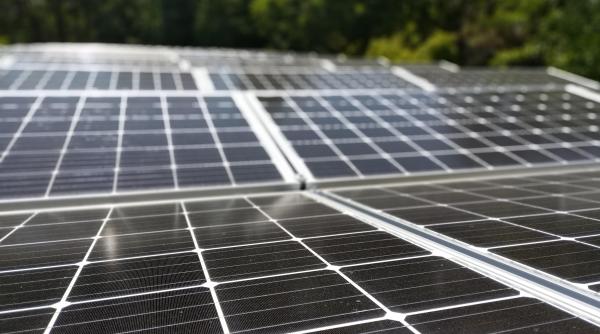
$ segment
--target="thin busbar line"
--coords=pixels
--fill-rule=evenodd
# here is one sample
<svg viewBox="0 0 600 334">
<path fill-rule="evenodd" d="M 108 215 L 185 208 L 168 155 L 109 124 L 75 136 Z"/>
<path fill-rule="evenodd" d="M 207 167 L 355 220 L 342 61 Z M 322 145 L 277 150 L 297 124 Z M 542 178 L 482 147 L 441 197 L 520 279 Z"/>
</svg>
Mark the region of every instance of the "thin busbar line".
<svg viewBox="0 0 600 334">
<path fill-rule="evenodd" d="M 46 72 L 41 78 L 34 89 L 37 90 L 42 90 L 45 85 L 46 85 L 50 78 L 55 72 L 52 70 L 47 70 Z"/>
<path fill-rule="evenodd" d="M 132 90 L 140 90 L 139 86 L 140 80 L 140 72 L 136 70 L 132 70 L 131 72 L 132 76 Z"/>
<path fill-rule="evenodd" d="M 473 302 L 464 303 L 428 309 L 410 312 L 406 312 L 407 316 L 415 315 L 420 314 L 454 309 L 477 305 L 482 305 L 490 303 L 515 299 L 522 298 L 527 295 L 522 292 L 519 293 L 521 294 L 509 296 L 489 299 Z M 535 299 L 540 303 L 544 303 L 544 302 L 536 298 Z M 507 308 L 510 309 L 511 307 Z"/>
<path fill-rule="evenodd" d="M 117 193 L 118 179 L 120 171 L 120 164 L 122 153 L 122 145 L 123 141 L 124 129 L 126 118 L 127 101 L 127 97 L 121 95 L 120 100 L 119 123 L 118 129 L 116 149 L 116 154 L 114 172 L 112 191 L 113 194 Z"/>
<path fill-rule="evenodd" d="M 57 176 L 59 173 L 62 162 L 67 152 L 70 142 L 79 120 L 79 118 L 86 102 L 86 96 L 80 96 L 75 111 L 72 117 L 71 123 L 69 128 L 59 156 L 58 160 L 52 173 L 52 175 L 47 187 L 44 197 L 48 198 L 49 196 Z"/>
<path fill-rule="evenodd" d="M 157 69 L 155 68 L 153 68 L 151 74 L 152 74 L 153 84 L 154 87 L 153 90 L 161 90 L 162 87 L 161 86 L 160 75 Z"/>
<path fill-rule="evenodd" d="M 98 71 L 91 71 L 86 84 L 86 90 L 90 90 L 93 89 L 98 73 Z"/>
<path fill-rule="evenodd" d="M 170 74 L 172 77 L 175 85 L 175 89 L 178 90 L 183 90 L 183 85 L 181 79 L 180 72 L 170 72 Z"/>
<path fill-rule="evenodd" d="M 61 91 L 66 90 L 68 89 L 71 83 L 75 76 L 76 72 L 75 70 L 69 70 L 63 81 L 59 90 Z"/>
<path fill-rule="evenodd" d="M 15 90 L 29 77 L 32 72 L 31 70 L 25 70 L 16 78 L 8 89 L 9 90 Z"/>
<path fill-rule="evenodd" d="M 117 90 L 117 84 L 118 78 L 120 71 L 117 70 L 115 66 L 112 66 L 112 67 L 109 73 L 111 74 L 110 80 L 109 83 L 109 90 L 113 91 Z"/>
<path fill-rule="evenodd" d="M 230 164 L 226 156 L 221 142 L 216 129 L 212 120 L 212 117 L 203 96 L 196 96 L 197 100 L 199 104 L 200 108 L 208 127 L 212 138 L 218 151 L 221 158 L 226 171 L 232 185 L 235 186 L 236 182 L 230 167 Z"/>
<path fill-rule="evenodd" d="M 43 334 L 49 334 L 63 308 L 69 306 L 70 304 L 67 299 L 76 282 L 84 267 L 88 263 L 87 261 L 98 239 L 101 234 L 104 227 L 108 221 L 113 211 L 113 207 L 111 207 L 108 212 L 106 216 L 98 230 L 98 231 L 81 262 L 79 264 L 78 268 L 63 295 L 60 301 L 53 306 L 57 309 L 56 310 L 49 322 Z"/>
<path fill-rule="evenodd" d="M 161 93 L 160 100 L 161 107 L 163 118 L 163 122 L 165 129 L 165 133 L 167 141 L 168 146 L 168 150 L 171 163 L 170 167 L 174 183 L 175 189 L 179 189 L 179 185 L 177 173 L 177 166 L 175 158 L 173 142 L 172 135 L 172 131 L 170 121 L 170 116 L 168 110 L 168 104 L 165 96 Z"/>
<path fill-rule="evenodd" d="M 218 283 L 214 282 L 210 279 L 210 275 L 204 259 L 202 254 L 202 250 L 199 246 L 188 214 L 187 209 L 184 202 L 180 202 L 186 221 L 187 225 L 193 241 L 195 249 L 203 271 L 206 281 L 205 285 L 209 288 L 219 320 L 223 329 L 224 333 L 229 333 L 229 329 L 215 289 L 215 287 Z"/>
</svg>

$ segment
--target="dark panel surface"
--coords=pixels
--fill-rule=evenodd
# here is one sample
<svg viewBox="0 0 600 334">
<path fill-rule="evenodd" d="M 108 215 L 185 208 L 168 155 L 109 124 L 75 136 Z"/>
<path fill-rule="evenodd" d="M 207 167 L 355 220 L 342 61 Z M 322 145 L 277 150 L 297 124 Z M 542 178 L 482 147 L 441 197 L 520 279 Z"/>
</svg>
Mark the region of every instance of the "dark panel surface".
<svg viewBox="0 0 600 334">
<path fill-rule="evenodd" d="M 402 323 L 390 320 L 383 320 L 381 321 L 375 321 L 361 324 L 353 325 L 332 329 L 317 331 L 313 333 L 326 334 L 351 334 L 356 333 L 360 334 L 381 333 L 408 334 L 413 333 L 413 332 L 402 324 Z"/>
<path fill-rule="evenodd" d="M 150 232 L 183 229 L 187 228 L 187 222 L 185 216 L 181 214 L 177 215 L 164 215 L 128 218 L 109 219 L 102 230 L 102 235 L 106 236 Z"/>
<path fill-rule="evenodd" d="M 308 246 L 330 263 L 334 265 L 345 265 L 399 258 L 410 257 L 429 254 L 429 252 L 411 243 L 405 241 L 385 232 L 370 232 L 365 233 L 306 239 L 305 242 Z"/>
<path fill-rule="evenodd" d="M 374 231 L 376 228 L 347 215 L 339 214 L 325 216 L 302 218 L 293 218 L 281 221 L 279 221 L 280 225 L 298 237 L 309 237 L 345 233 L 368 231 Z"/>
<path fill-rule="evenodd" d="M 14 269 L 52 266 L 76 263 L 82 261 L 92 242 L 91 239 L 76 240 L 59 242 L 50 242 L 38 244 L 7 246 L 0 246 L 0 270 L 9 270 Z"/>
<path fill-rule="evenodd" d="M 100 238 L 95 245 L 89 257 L 89 260 L 115 259 L 122 258 L 183 251 L 190 251 L 194 249 L 194 245 L 189 230 L 176 230 L 172 231 L 116 236 L 108 236 Z"/>
<path fill-rule="evenodd" d="M 534 216 L 529 217 L 513 218 L 507 219 L 507 221 L 523 226 L 550 233 L 566 237 L 574 237 L 597 234 L 600 233 L 600 221 L 566 214 L 552 214 L 548 215 Z M 581 213 L 580 214 L 585 215 L 585 213 Z"/>
<path fill-rule="evenodd" d="M 257 222 L 259 223 L 241 224 L 228 224 L 228 225 L 199 228 L 194 229 L 194 233 L 198 242 L 198 245 L 202 248 L 210 248 L 239 245 L 289 239 L 292 238 L 273 222 Z"/>
<path fill-rule="evenodd" d="M 411 209 L 389 210 L 385 212 L 397 217 L 419 225 L 429 225 L 433 224 L 457 222 L 465 221 L 478 220 L 482 219 L 482 216 L 466 212 L 451 208 L 440 206 L 431 206 L 427 207 Z"/>
<path fill-rule="evenodd" d="M 350 320 L 354 321 L 382 316 L 384 312 L 336 273 L 332 271 L 319 271 L 315 272 L 290 275 L 283 277 L 268 278 L 245 282 L 217 285 L 217 293 L 229 327 L 232 332 L 265 332 L 280 333 L 342 323 Z"/>
<path fill-rule="evenodd" d="M 460 223 L 431 226 L 430 229 L 432 230 L 473 245 L 483 247 L 489 247 L 540 241 L 558 239 L 550 235 L 520 227 L 498 221 L 488 220 L 465 223 Z"/>
<path fill-rule="evenodd" d="M 577 283 L 587 283 L 600 281 L 600 248 L 594 247 L 571 241 L 556 241 L 546 243 L 500 248 L 493 251 L 510 259 L 516 261 L 523 263 L 561 278 Z"/>
<path fill-rule="evenodd" d="M 124 298 L 91 303 L 72 305 L 62 310 L 53 328 L 52 333 L 117 333 L 142 331 L 155 332 L 172 332 L 221 333 L 222 331 L 210 293 L 207 289 L 201 288 L 190 289 Z"/>
<path fill-rule="evenodd" d="M 55 309 L 45 308 L 47 309 L 41 309 L 21 312 L 0 314 L 0 327 L 4 332 L 9 333 L 41 334 L 43 334 L 50 320 L 55 312 Z"/>
<path fill-rule="evenodd" d="M 93 237 L 97 234 L 99 229 L 102 224 L 102 221 L 90 221 L 86 222 L 58 224 L 30 226 L 26 226 L 20 228 L 3 241 L 2 245 L 45 242 L 54 241 L 76 239 L 89 238 Z"/>
<path fill-rule="evenodd" d="M 80 274 L 69 296 L 68 301 L 86 300 L 128 295 L 198 285 L 205 282 L 204 276 L 197 253 L 158 256 L 129 260 L 119 260 L 88 264 L 84 268 Z"/>
<path fill-rule="evenodd" d="M 206 265 L 212 280 L 217 282 L 224 281 L 278 274 L 322 268 L 326 265 L 299 243 L 294 241 L 287 241 L 281 242 L 239 247 L 235 247 L 218 250 L 210 250 L 203 253 Z"/>
<path fill-rule="evenodd" d="M 549 211 L 529 206 L 522 205 L 515 203 L 500 201 L 493 201 L 491 202 L 485 202 L 469 204 L 459 204 L 455 207 L 479 214 L 487 217 L 498 218 L 546 213 Z"/>
<path fill-rule="evenodd" d="M 8 273 L 0 274 L 0 311 L 24 308 L 45 305 L 50 305 L 60 300 L 76 272 L 76 268 L 59 268 L 32 270 L 13 273 Z"/>
<path fill-rule="evenodd" d="M 560 310 L 536 300 L 527 298 L 516 298 L 513 299 L 488 303 L 409 316 L 406 320 L 422 333 L 508 333 L 600 333 L 599 328 Z"/>
<path fill-rule="evenodd" d="M 253 208 L 236 208 L 234 209 L 194 212 L 189 214 L 189 218 L 192 226 L 196 227 L 219 226 L 225 225 L 246 223 L 266 221 L 269 219 L 259 211 Z"/>
<path fill-rule="evenodd" d="M 426 258 L 413 259 L 359 266 L 342 269 L 349 277 L 373 296 L 393 311 L 407 313 L 427 309 L 514 295 L 519 293 L 493 280 L 445 259 L 437 257 L 424 257 Z"/>
</svg>

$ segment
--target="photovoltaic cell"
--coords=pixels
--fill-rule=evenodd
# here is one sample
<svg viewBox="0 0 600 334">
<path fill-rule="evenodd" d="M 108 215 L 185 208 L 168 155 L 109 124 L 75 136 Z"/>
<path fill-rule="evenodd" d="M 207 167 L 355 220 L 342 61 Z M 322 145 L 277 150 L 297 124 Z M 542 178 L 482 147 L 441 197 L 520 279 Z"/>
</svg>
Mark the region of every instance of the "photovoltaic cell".
<svg viewBox="0 0 600 334">
<path fill-rule="evenodd" d="M 217 315 L 209 290 L 204 287 L 184 290 L 179 290 L 150 295 L 144 295 L 120 299 L 117 303 L 113 300 L 76 304 L 64 309 L 59 316 L 53 328 L 53 333 L 75 333 L 83 331 L 115 333 L 131 331 L 154 330 L 178 331 L 183 332 L 203 332 L 218 333 L 222 332 Z"/>
<path fill-rule="evenodd" d="M 285 277 L 266 278 L 249 282 L 223 284 L 216 289 L 225 317 L 230 328 L 234 332 L 259 332 L 263 331 L 284 332 L 322 326 L 323 324 L 338 323 L 350 320 L 360 320 L 380 316 L 384 314 L 374 303 L 336 273 L 328 271 L 319 271 L 309 273 L 289 275 Z"/>
<path fill-rule="evenodd" d="M 55 311 L 53 308 L 44 308 L 35 310 L 1 314 L 0 315 L 0 327 L 10 333 L 16 332 L 21 333 L 43 333 L 47 326 Z"/>
</svg>

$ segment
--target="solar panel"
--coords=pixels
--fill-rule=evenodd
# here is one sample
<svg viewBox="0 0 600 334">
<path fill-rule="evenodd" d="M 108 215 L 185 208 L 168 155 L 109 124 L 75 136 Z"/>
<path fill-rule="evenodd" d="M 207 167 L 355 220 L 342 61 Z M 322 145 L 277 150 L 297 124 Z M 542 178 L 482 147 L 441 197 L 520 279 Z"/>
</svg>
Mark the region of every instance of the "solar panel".
<svg viewBox="0 0 600 334">
<path fill-rule="evenodd" d="M 198 88 L 190 72 L 175 70 L 167 68 L 141 68 L 136 70 L 128 69 L 117 69 L 102 67 L 92 70 L 88 67 L 76 66 L 55 66 L 48 70 L 48 65 L 36 66 L 21 66 L 13 65 L 5 70 L 0 79 L 0 89 L 9 90 L 36 90 L 59 91 L 86 90 L 132 90 L 136 91 L 157 90 L 167 91 L 190 90 L 197 90 Z"/>
<path fill-rule="evenodd" d="M 465 88 L 474 89 L 488 87 L 516 87 L 531 86 L 548 87 L 565 85 L 570 81 L 549 74 L 547 70 L 542 68 L 513 68 L 505 70 L 497 70 L 486 68 L 462 68 L 455 70 L 451 70 L 433 66 L 405 66 L 409 71 L 425 79 L 437 87 L 450 88 Z"/>
<path fill-rule="evenodd" d="M 566 173 L 483 180 L 475 182 L 430 183 L 426 187 L 390 186 L 364 189 L 366 192 L 346 190 L 338 191 L 339 195 L 380 210 L 390 215 L 464 243 L 526 265 L 580 286 L 592 286 L 600 282 L 600 272 L 595 264 L 600 256 L 600 250 L 597 236 L 600 230 L 599 209 L 600 199 L 597 195 L 597 187 L 592 184 L 600 178 L 599 172 L 572 172 Z"/>
<path fill-rule="evenodd" d="M 8 96 L 0 98 L 0 107 L 3 112 L 3 154 L 0 162 L 1 178 L 5 186 L 0 192 L 3 199 L 48 197 L 86 194 L 107 194 L 156 189 L 171 189 L 195 187 L 287 182 L 284 178 L 286 171 L 272 149 L 265 149 L 267 138 L 252 127 L 231 96 L 168 95 L 150 96 L 108 94 L 98 97 L 92 95 L 59 95 Z"/>
<path fill-rule="evenodd" d="M 367 70 L 337 70 L 332 72 L 323 69 L 313 68 L 295 70 L 286 68 L 279 70 L 275 67 L 265 69 L 223 69 L 210 71 L 210 76 L 216 90 L 316 90 L 339 89 L 358 89 L 381 88 L 385 89 L 400 88 L 415 88 L 412 84 L 392 73 L 388 70 L 371 69 Z"/>
<path fill-rule="evenodd" d="M 519 68 L 504 70 L 461 68 L 445 61 L 437 64 L 391 64 L 385 60 L 272 51 L 85 44 L 12 45 L 0 50 L 0 217 L 0 333 L 162 332 L 242 333 L 469 333 L 540 332 L 599 333 L 600 249 L 600 174 L 594 169 L 600 158 L 599 102 L 593 81 L 557 69 Z"/>
<path fill-rule="evenodd" d="M 15 265 L 9 261 L 1 261 L 0 274 L 3 278 L 3 301 L 0 317 L 3 327 L 18 331 L 42 331 L 48 328 L 54 333 L 103 330 L 112 332 L 146 330 L 163 330 L 221 332 L 273 332 L 303 330 L 339 330 L 431 328 L 423 333 L 436 332 L 432 323 L 447 321 L 441 314 L 453 313 L 454 325 L 463 328 L 479 324 L 485 317 L 473 309 L 488 309 L 490 313 L 512 318 L 514 322 L 497 321 L 486 325 L 497 330 L 544 327 L 547 323 L 593 331 L 596 327 L 536 299 L 523 297 L 513 288 L 387 232 L 374 225 L 325 205 L 299 193 L 166 203 L 158 205 L 126 206 L 60 211 L 40 211 L 7 218 L 7 225 L 19 226 L 0 241 L 2 259 L 11 259 L 10 254 L 20 254 L 28 259 Z M 522 318 L 514 313 L 517 308 L 545 315 L 540 319 Z M 56 228 L 64 231 L 63 240 L 48 239 L 49 234 L 39 230 Z M 85 243 L 82 251 L 76 252 L 74 242 Z M 58 248 L 65 256 L 53 256 Z M 25 253 L 22 247 L 36 245 Z"/>
<path fill-rule="evenodd" d="M 383 175 L 404 175 L 431 172 L 450 172 L 463 170 L 492 169 L 558 164 L 572 162 L 597 161 L 598 126 L 594 125 L 598 114 L 598 103 L 561 90 L 520 90 L 504 92 L 401 92 L 385 93 L 370 92 L 361 94 L 346 93 L 274 94 L 258 96 L 274 131 L 279 131 L 316 180 L 325 180 L 335 178 L 364 178 Z"/>
<path fill-rule="evenodd" d="M 144 66 L 163 67 L 176 65 L 176 53 L 166 48 L 143 46 L 145 47 L 117 45 L 83 44 L 57 44 L 49 43 L 47 44 L 38 44 L 10 46 L 7 53 L 11 56 L 14 64 L 21 65 L 44 65 L 48 66 L 59 65 L 113 66 L 120 66 L 133 67 Z"/>
</svg>

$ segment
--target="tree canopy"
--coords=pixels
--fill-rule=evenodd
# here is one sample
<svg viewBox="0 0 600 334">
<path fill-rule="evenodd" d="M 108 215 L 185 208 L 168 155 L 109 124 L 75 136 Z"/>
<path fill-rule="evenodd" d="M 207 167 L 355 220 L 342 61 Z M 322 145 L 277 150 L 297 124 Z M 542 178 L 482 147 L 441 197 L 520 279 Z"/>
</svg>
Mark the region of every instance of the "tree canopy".
<svg viewBox="0 0 600 334">
<path fill-rule="evenodd" d="M 444 59 L 464 65 L 552 65 L 600 80 L 600 0 L 567 1 L 563 0 L 337 0 L 42 0 L 0 1 L 0 39 L 1 43 L 60 42 L 98 42 L 257 48 L 346 54 L 352 56 L 385 56 L 392 60 L 416 62 Z"/>
</svg>

